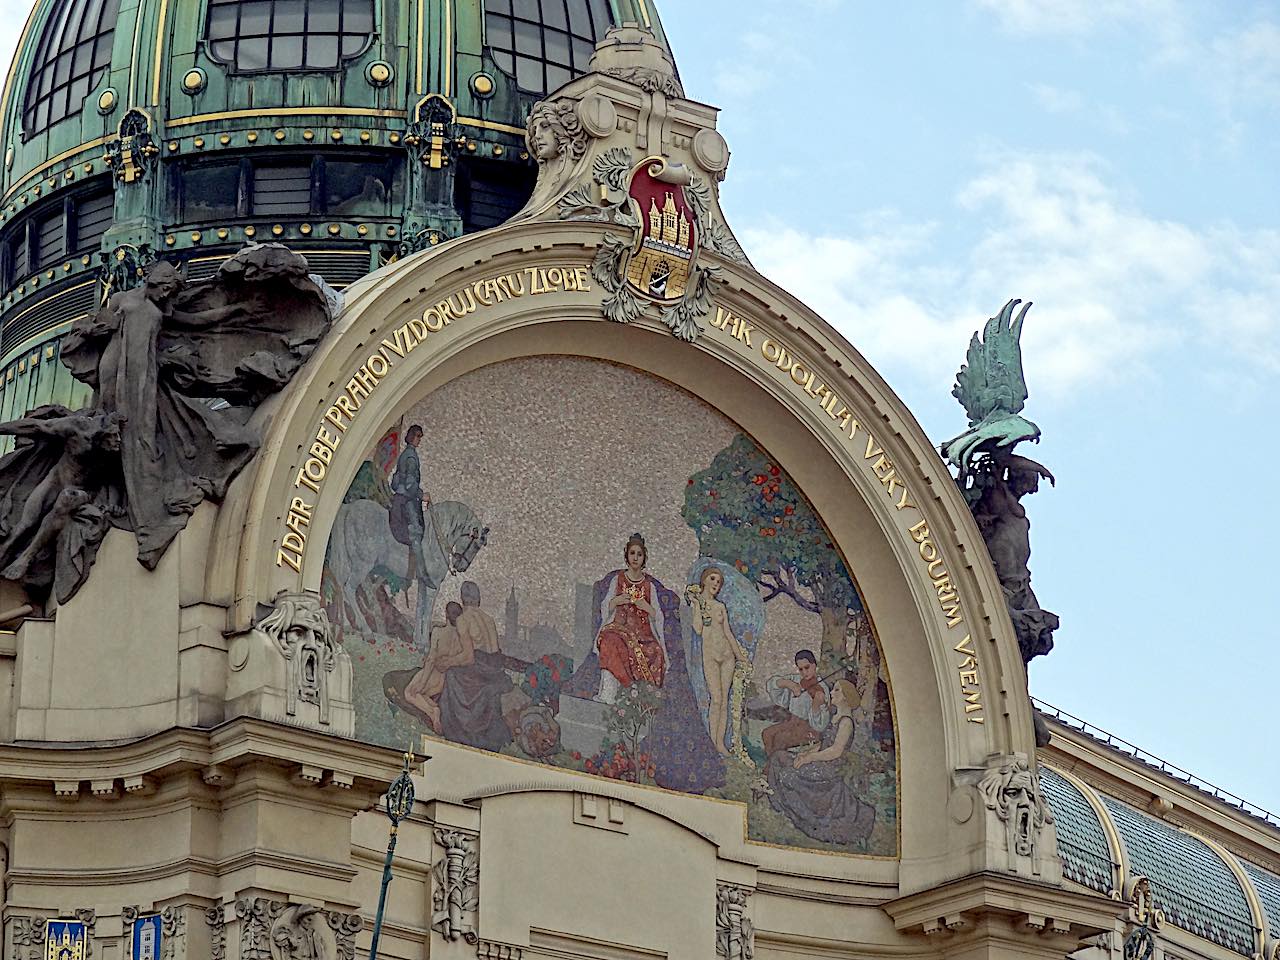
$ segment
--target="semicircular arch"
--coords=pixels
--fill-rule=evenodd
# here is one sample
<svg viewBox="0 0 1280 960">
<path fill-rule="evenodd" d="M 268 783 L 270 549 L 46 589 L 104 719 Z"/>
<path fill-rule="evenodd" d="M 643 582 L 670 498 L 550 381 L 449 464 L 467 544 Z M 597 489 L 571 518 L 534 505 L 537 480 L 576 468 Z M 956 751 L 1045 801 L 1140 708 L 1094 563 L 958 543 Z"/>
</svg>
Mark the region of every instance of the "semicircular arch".
<svg viewBox="0 0 1280 960">
<path fill-rule="evenodd" d="M 666 380 L 725 413 L 785 466 L 808 497 L 851 563 L 880 635 L 900 729 L 902 861 L 966 861 L 964 849 L 981 831 L 971 793 L 940 816 L 954 790 L 992 754 L 1035 753 L 1021 657 L 985 547 L 959 492 L 916 420 L 866 360 L 811 310 L 758 274 L 723 260 L 711 323 L 695 344 L 680 342 L 654 321 L 621 326 L 602 320 L 599 289 L 589 281 L 590 261 L 604 231 L 594 224 L 513 224 L 446 244 L 380 271 L 348 290 L 346 307 L 308 367 L 266 411 L 272 423 L 255 467 L 240 478 L 218 516 L 209 595 L 233 606 L 233 628 L 247 629 L 257 606 L 282 590 L 319 589 L 326 541 L 344 494 L 366 455 L 403 407 L 467 372 L 516 357 L 570 355 L 629 365 Z M 535 273 L 521 296 L 498 297 L 475 285 L 499 277 L 553 268 L 576 279 L 539 293 Z M 295 503 L 305 505 L 306 548 L 293 553 L 282 548 Z M 440 292 L 465 295 L 458 320 L 442 321 Z M 337 407 L 350 385 L 359 404 L 348 414 Z"/>
</svg>

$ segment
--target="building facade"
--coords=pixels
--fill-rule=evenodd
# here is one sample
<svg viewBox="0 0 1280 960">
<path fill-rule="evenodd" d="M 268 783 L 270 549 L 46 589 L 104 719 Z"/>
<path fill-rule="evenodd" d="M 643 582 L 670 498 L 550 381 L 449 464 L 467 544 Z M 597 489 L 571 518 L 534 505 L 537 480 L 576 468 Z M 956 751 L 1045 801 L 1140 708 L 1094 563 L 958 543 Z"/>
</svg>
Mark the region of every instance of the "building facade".
<svg viewBox="0 0 1280 960">
<path fill-rule="evenodd" d="M 713 108 L 686 97 L 652 7 L 626 3 L 329 3 L 313 0 L 185 3 L 70 0 L 37 5 L 6 92 L 5 311 L 8 419 L 43 403 L 88 401 L 118 442 L 93 451 L 122 472 L 123 507 L 113 481 L 81 474 L 76 490 L 115 519 L 90 537 L 84 512 L 5 565 L 0 598 L 0 829 L 5 957 L 335 958 L 367 955 L 384 890 L 379 957 L 518 958 L 1065 957 L 1099 960 L 1280 958 L 1280 823 L 1065 717 L 1047 717 L 1050 744 L 1037 748 L 1024 665 L 999 579 L 969 508 L 921 426 L 868 362 L 824 320 L 751 268 L 717 202 L 730 160 Z M 176 409 L 222 431 L 233 417 L 245 452 L 219 485 L 205 466 L 198 498 L 173 497 L 169 464 L 212 456 L 165 419 Z M 287 297 L 251 273 L 288 272 L 287 253 L 257 246 L 222 265 L 245 238 L 287 242 L 343 295 L 322 312 L 323 290 L 295 272 Z M 384 887 L 388 787 L 408 762 L 414 783 Z M 151 517 L 167 511 L 181 531 L 144 554 Z M 77 226 L 94 195 L 112 200 L 101 234 Z M 146 390 L 101 390 L 121 370 L 142 370 Z M 0 464 L 5 479 L 36 446 L 28 442 Z M 130 439 L 170 441 L 139 460 Z M 21 319 L 48 297 L 48 326 Z M 49 203 L 64 231 L 40 227 Z"/>
</svg>

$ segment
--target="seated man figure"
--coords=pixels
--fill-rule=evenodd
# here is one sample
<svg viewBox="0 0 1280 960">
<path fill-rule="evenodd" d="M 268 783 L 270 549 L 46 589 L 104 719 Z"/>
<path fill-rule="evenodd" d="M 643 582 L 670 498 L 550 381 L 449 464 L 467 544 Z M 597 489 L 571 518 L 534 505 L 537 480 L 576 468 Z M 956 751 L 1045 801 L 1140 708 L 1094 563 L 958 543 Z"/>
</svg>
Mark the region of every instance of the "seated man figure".
<svg viewBox="0 0 1280 960">
<path fill-rule="evenodd" d="M 766 690 L 772 702 L 789 714 L 786 719 L 765 728 L 761 733 L 766 756 L 770 757 L 776 752 L 816 741 L 829 724 L 831 716 L 831 690 L 818 676 L 816 656 L 810 650 L 802 649 L 794 656 L 797 674 L 772 676 L 766 683 Z"/>
<path fill-rule="evenodd" d="M 446 606 L 446 624 L 431 629 L 431 649 L 418 672 L 404 688 L 404 699 L 427 716 L 436 733 L 441 733 L 441 717 L 438 699 L 444 688 L 446 671 L 453 667 L 471 664 L 474 660 L 474 646 L 458 629 L 458 620 L 462 612 L 462 606 L 451 600 Z"/>
</svg>

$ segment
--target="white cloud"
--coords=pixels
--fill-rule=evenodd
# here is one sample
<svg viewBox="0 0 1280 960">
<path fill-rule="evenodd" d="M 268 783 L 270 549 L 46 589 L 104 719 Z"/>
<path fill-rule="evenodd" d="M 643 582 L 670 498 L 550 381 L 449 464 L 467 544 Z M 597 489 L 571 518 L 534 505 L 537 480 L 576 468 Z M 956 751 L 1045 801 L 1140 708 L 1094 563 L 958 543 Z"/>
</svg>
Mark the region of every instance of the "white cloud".
<svg viewBox="0 0 1280 960">
<path fill-rule="evenodd" d="M 1016 155 L 990 158 L 985 171 L 960 188 L 956 198 L 962 222 L 980 225 L 979 236 L 957 249 L 936 225 L 908 225 L 883 214 L 840 236 L 767 226 L 741 231 L 749 253 L 760 270 L 804 299 L 846 335 L 871 361 L 893 373 L 944 383 L 959 365 L 969 334 L 1013 295 L 1036 301 L 1023 338 L 1031 389 L 1059 395 L 1113 378 L 1138 376 L 1169 347 L 1191 340 L 1202 353 L 1201 366 L 1225 367 L 1247 374 L 1280 371 L 1280 251 L 1280 231 L 1242 231 L 1229 225 L 1201 229 L 1149 216 L 1105 183 L 1095 160 L 1078 157 Z"/>
<path fill-rule="evenodd" d="M 1160 21 L 1154 18 L 1169 18 L 1176 8 L 1175 0 L 974 0 L 977 6 L 995 15 L 1006 30 L 1022 34 L 1086 34 L 1105 24 L 1137 20 Z"/>
<path fill-rule="evenodd" d="M 1042 108 L 1051 113 L 1060 114 L 1078 113 L 1084 106 L 1084 99 L 1078 91 L 1066 89 L 1043 83 L 1029 84 L 1030 90 Z"/>
<path fill-rule="evenodd" d="M 1280 24 L 1266 20 L 1256 22 L 1240 30 L 1220 36 L 1212 44 L 1212 61 L 1220 79 L 1227 83 L 1229 96 L 1260 100 L 1272 104 L 1280 104 Z"/>
</svg>

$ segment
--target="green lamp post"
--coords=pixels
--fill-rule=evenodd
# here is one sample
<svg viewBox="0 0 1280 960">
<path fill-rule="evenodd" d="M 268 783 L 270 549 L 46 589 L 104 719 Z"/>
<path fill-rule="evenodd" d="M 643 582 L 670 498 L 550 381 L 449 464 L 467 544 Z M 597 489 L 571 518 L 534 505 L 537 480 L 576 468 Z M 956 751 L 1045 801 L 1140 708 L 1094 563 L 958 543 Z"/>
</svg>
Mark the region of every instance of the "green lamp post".
<svg viewBox="0 0 1280 960">
<path fill-rule="evenodd" d="M 415 798 L 415 793 L 410 768 L 415 755 L 408 751 L 404 755 L 404 769 L 386 792 L 386 812 L 391 824 L 377 911 L 372 936 L 369 960 L 376 960 L 384 914 L 387 891 L 392 878 L 392 862 L 397 841 L 399 824 L 411 812 Z"/>
</svg>

